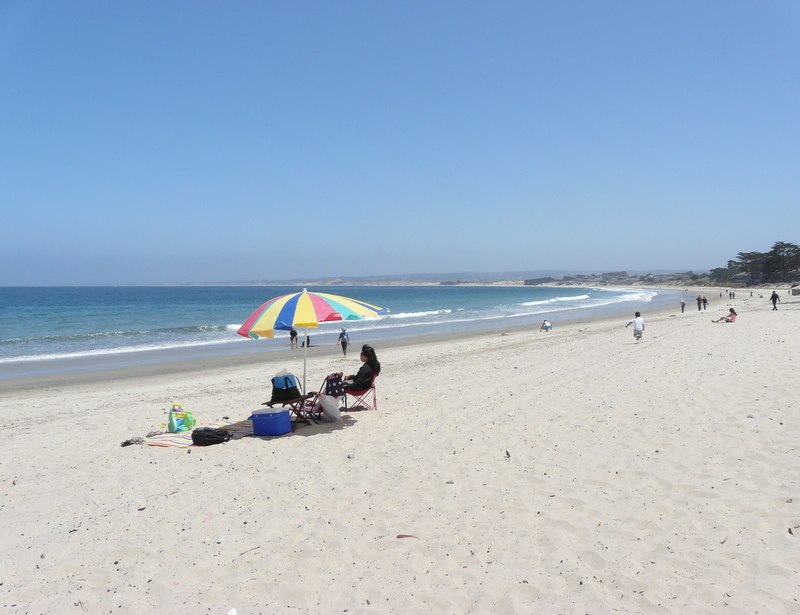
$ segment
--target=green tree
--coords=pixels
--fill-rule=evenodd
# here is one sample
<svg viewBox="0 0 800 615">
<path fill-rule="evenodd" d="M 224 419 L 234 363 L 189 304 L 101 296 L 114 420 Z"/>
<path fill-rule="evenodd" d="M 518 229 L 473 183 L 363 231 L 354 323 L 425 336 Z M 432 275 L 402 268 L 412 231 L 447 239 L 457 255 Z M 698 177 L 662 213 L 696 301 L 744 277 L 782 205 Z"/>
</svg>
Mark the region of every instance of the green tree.
<svg viewBox="0 0 800 615">
<path fill-rule="evenodd" d="M 720 282 L 727 282 L 731 280 L 733 275 L 736 273 L 736 269 L 726 268 L 716 268 L 711 270 L 709 277 L 713 280 Z"/>
<path fill-rule="evenodd" d="M 770 251 L 764 255 L 764 261 L 762 267 L 763 273 L 770 278 L 780 278 L 781 281 L 787 281 L 791 274 L 800 267 L 800 246 L 785 242 L 776 242 Z"/>
<path fill-rule="evenodd" d="M 737 255 L 738 261 L 738 265 L 742 270 L 748 274 L 750 283 L 752 284 L 757 276 L 761 276 L 763 265 L 767 256 L 765 253 L 757 252 L 739 252 Z"/>
</svg>

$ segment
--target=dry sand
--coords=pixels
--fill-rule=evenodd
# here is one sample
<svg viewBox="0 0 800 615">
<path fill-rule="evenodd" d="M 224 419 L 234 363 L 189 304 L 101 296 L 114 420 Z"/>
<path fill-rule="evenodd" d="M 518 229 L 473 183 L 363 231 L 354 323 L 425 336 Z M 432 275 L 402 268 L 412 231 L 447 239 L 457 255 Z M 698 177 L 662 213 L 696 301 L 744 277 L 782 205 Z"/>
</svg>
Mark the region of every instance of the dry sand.
<svg viewBox="0 0 800 615">
<path fill-rule="evenodd" d="M 384 370 L 378 381 L 379 411 L 346 412 L 343 423 L 302 426 L 286 437 L 244 439 L 208 448 L 119 447 L 121 441 L 158 429 L 171 402 L 180 402 L 200 420 L 244 419 L 268 397 L 268 377 L 285 365 L 299 374 L 303 361 L 286 357 L 247 364 L 197 363 L 190 370 L 167 367 L 19 382 L 0 380 L 0 409 L 6 429 L 0 455 L 0 522 L 4 528 L 0 566 L 0 609 L 5 613 L 284 613 L 800 613 L 800 467 L 797 408 L 800 299 L 784 296 L 776 313 L 765 299 L 713 300 L 709 312 L 670 310 L 644 314 L 647 324 L 643 342 L 636 344 L 625 317 L 555 326 L 549 334 L 530 328 L 377 347 Z M 314 384 L 333 371 L 355 372 L 358 356 L 342 360 L 335 348 L 310 349 L 309 380 Z M 711 324 L 731 304 L 741 314 L 736 324 Z"/>
</svg>

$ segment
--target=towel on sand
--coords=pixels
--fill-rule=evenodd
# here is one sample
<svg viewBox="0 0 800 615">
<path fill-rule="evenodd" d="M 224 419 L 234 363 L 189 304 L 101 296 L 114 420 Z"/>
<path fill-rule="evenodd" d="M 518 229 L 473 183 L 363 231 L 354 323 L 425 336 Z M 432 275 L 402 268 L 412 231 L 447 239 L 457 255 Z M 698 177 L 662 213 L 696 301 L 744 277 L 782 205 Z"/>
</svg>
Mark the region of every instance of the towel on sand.
<svg viewBox="0 0 800 615">
<path fill-rule="evenodd" d="M 166 433 L 144 438 L 144 444 L 156 446 L 187 448 L 193 446 L 191 431 L 176 433 Z M 225 429 L 233 433 L 233 439 L 237 439 L 254 434 L 253 429 L 252 421 L 248 420 L 241 421 L 223 421 L 216 423 L 200 423 L 201 426 Z"/>
</svg>

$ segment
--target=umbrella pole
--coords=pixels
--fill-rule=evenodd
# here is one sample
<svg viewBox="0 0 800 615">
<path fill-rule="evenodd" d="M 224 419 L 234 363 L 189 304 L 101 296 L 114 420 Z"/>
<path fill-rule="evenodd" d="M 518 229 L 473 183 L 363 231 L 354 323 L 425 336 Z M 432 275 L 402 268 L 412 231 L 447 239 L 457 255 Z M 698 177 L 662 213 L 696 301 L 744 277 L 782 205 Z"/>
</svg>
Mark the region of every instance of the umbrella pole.
<svg viewBox="0 0 800 615">
<path fill-rule="evenodd" d="M 304 357 L 303 380 L 303 389 L 302 393 L 305 394 L 307 393 L 306 384 L 306 372 L 307 358 L 308 342 L 307 327 L 304 327 L 304 337 L 305 335 L 304 344 Z"/>
</svg>

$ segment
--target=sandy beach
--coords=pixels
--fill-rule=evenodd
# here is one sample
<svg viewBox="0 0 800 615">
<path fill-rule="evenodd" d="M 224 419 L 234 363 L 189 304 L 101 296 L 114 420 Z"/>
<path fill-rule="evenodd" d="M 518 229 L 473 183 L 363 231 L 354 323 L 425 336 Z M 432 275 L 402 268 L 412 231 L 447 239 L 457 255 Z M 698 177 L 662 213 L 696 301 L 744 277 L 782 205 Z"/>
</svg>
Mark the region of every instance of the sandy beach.
<svg viewBox="0 0 800 615">
<path fill-rule="evenodd" d="M 281 613 L 513 614 L 524 613 L 800 613 L 800 459 L 797 436 L 800 299 L 783 292 L 777 312 L 765 298 L 712 299 L 707 312 L 690 305 L 647 313 L 644 340 L 636 344 L 626 316 L 563 324 L 555 320 L 552 332 L 539 332 L 539 326 L 391 342 L 375 347 L 384 369 L 378 381 L 378 411 L 345 412 L 341 423 L 300 426 L 290 435 L 267 438 L 250 437 L 207 448 L 120 447 L 120 442 L 159 429 L 174 401 L 203 421 L 246 418 L 270 396 L 269 378 L 283 367 L 302 375 L 300 351 L 33 379 L 0 381 L 5 443 L 0 450 L 2 547 L 0 601 L 3 613 L 198 613 L 247 615 Z M 358 370 L 357 351 L 344 360 L 334 346 L 309 349 L 308 382 L 313 389 L 331 372 Z M 711 324 L 732 305 L 740 315 L 735 324 Z"/>
</svg>

